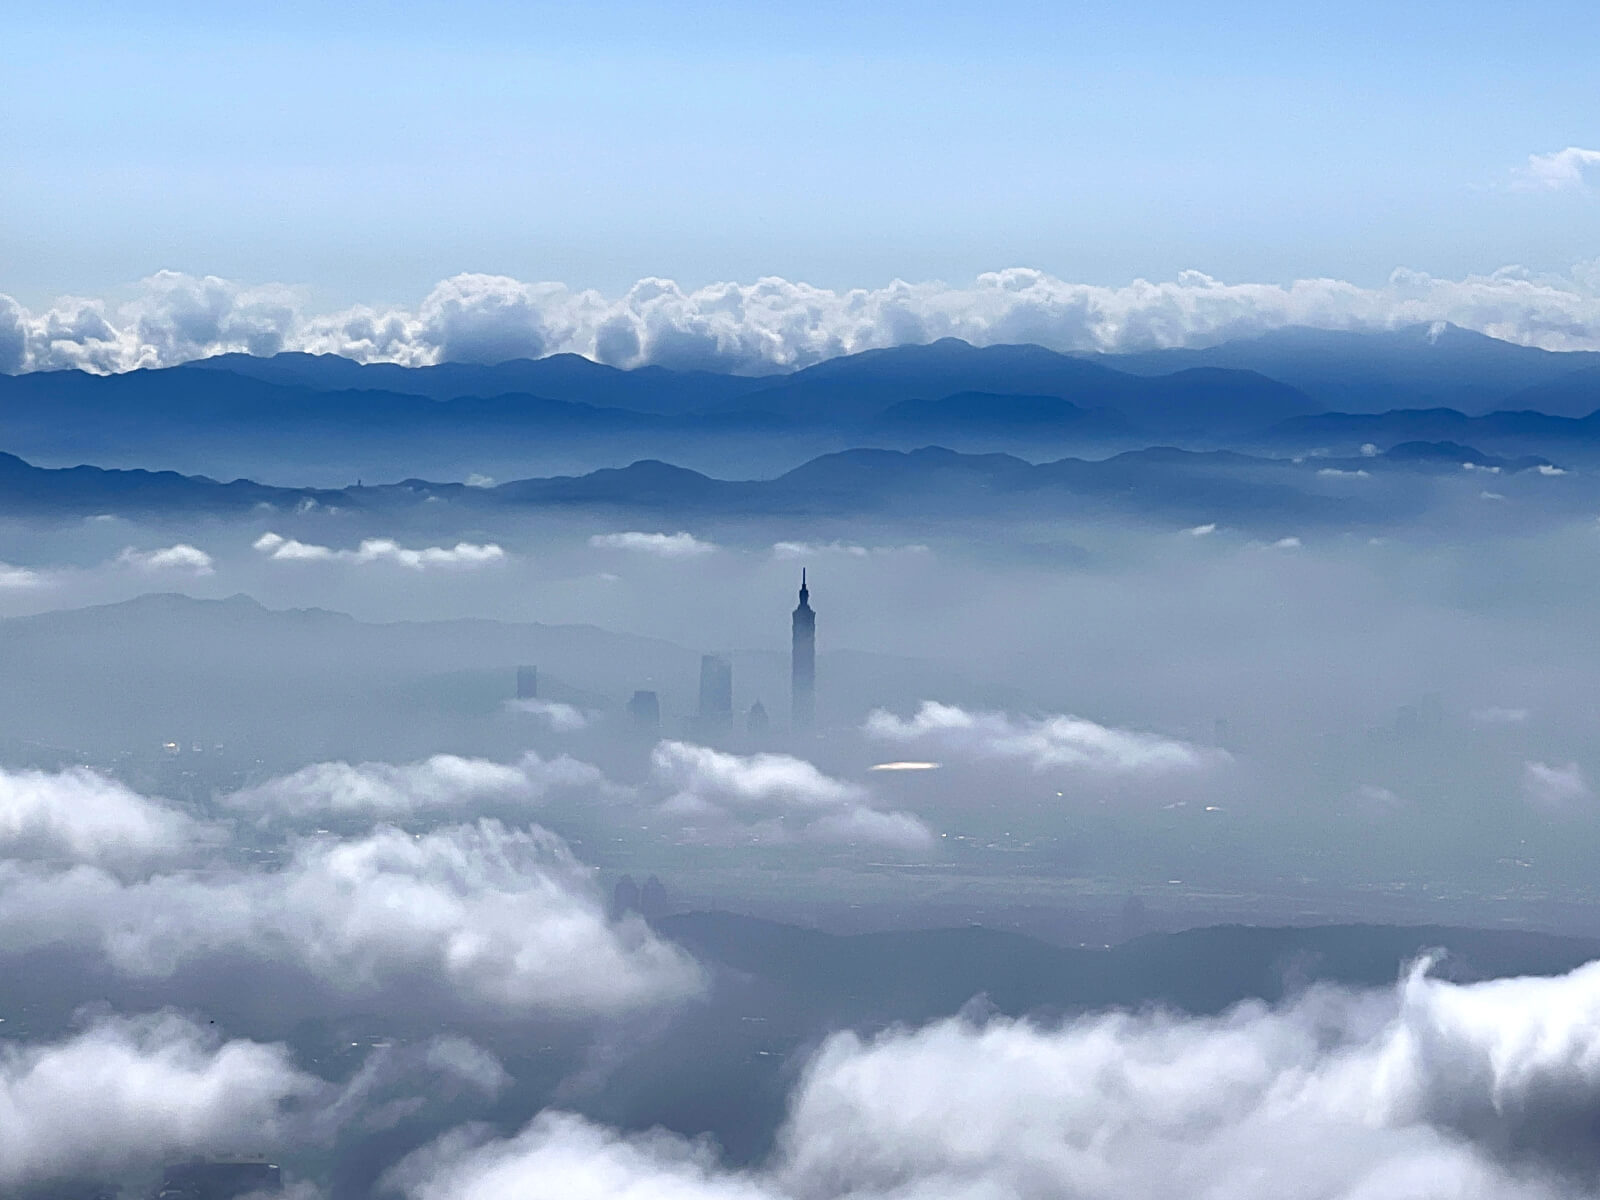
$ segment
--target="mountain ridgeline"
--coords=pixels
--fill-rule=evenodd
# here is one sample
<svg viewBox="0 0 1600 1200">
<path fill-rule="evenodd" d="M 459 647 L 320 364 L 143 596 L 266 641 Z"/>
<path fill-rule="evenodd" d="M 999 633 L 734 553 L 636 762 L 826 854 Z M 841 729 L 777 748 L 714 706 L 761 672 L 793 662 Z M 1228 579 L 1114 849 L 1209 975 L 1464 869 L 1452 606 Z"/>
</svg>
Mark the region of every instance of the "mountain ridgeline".
<svg viewBox="0 0 1600 1200">
<path fill-rule="evenodd" d="M 1288 329 L 1207 349 L 1073 356 L 1030 345 L 973 346 L 955 339 L 860 352 L 778 375 L 738 376 L 652 366 L 623 370 L 569 354 L 488 365 L 460 363 L 407 367 L 296 353 L 261 358 L 233 353 L 181 366 L 108 376 L 58 371 L 0 377 L 0 447 L 38 464 L 177 468 L 191 475 L 235 473 L 292 484 L 418 473 L 458 479 L 490 469 L 497 478 L 528 478 L 501 499 L 606 494 L 617 476 L 578 480 L 597 467 L 660 457 L 717 476 L 769 477 L 768 500 L 784 489 L 777 477 L 800 462 L 862 447 L 910 451 L 933 445 L 970 453 L 1004 452 L 1035 462 L 1102 459 L 1155 446 L 1244 451 L 1267 457 L 1353 457 L 1416 441 L 1460 443 L 1488 456 L 1586 458 L 1600 449 L 1600 353 L 1558 353 L 1514 345 L 1450 326 L 1362 333 Z M 137 492 L 146 501 L 187 487 L 165 477 L 87 480 L 83 493 Z M 275 502 L 242 483 L 208 487 L 207 504 L 223 507 Z M 707 492 L 708 485 L 641 467 L 629 476 L 630 485 Z M 1027 473 L 1018 465 L 993 469 L 1008 487 Z M 1095 472 L 1081 466 L 1054 471 L 1083 484 Z"/>
</svg>

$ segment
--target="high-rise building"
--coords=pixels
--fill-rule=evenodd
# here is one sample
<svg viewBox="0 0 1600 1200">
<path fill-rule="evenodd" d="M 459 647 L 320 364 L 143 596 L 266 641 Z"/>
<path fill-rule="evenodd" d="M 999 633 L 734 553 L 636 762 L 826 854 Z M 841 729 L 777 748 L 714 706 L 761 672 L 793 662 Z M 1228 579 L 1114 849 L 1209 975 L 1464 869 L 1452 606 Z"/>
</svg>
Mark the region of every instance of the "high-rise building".
<svg viewBox="0 0 1600 1200">
<path fill-rule="evenodd" d="M 729 659 L 720 655 L 708 654 L 702 656 L 699 689 L 698 726 L 701 733 L 727 732 L 732 726 L 733 713 L 732 688 L 732 665 Z"/>
<path fill-rule="evenodd" d="M 538 695 L 538 674 L 536 666 L 528 665 L 522 665 L 517 668 L 516 677 L 516 699 L 521 700 L 529 700 L 536 699 Z"/>
<path fill-rule="evenodd" d="M 637 690 L 627 704 L 627 712 L 631 722 L 636 730 L 653 736 L 659 731 L 660 721 L 660 707 L 657 692 L 649 690 Z"/>
<path fill-rule="evenodd" d="M 758 699 L 752 705 L 748 711 L 746 718 L 746 731 L 751 738 L 760 738 L 766 735 L 770 726 L 769 716 L 763 703 Z"/>
<path fill-rule="evenodd" d="M 815 717 L 815 612 L 810 608 L 806 573 L 803 567 L 798 606 L 793 612 L 792 631 L 791 723 L 795 731 L 811 730 Z"/>
</svg>

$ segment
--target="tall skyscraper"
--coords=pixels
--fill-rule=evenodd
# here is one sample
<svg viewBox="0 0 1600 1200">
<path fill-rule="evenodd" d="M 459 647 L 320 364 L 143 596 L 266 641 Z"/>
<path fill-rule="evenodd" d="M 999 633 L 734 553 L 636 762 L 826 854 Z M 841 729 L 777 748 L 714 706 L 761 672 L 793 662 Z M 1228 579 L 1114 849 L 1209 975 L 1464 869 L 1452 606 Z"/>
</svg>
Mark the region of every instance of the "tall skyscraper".
<svg viewBox="0 0 1600 1200">
<path fill-rule="evenodd" d="M 732 688 L 732 665 L 730 660 L 720 655 L 708 654 L 702 656 L 699 691 L 698 726 L 703 733 L 719 733 L 731 729 L 733 717 Z"/>
<path fill-rule="evenodd" d="M 791 724 L 796 731 L 805 731 L 812 728 L 815 716 L 815 612 L 810 608 L 806 573 L 803 567 L 798 604 L 792 617 L 792 637 Z"/>
<path fill-rule="evenodd" d="M 517 668 L 516 677 L 516 699 L 521 700 L 527 700 L 536 699 L 538 694 L 538 675 L 536 666 L 524 665 Z"/>
<path fill-rule="evenodd" d="M 659 731 L 660 721 L 660 705 L 657 693 L 652 690 L 639 690 L 634 692 L 626 707 L 631 723 L 636 730 L 653 736 Z"/>
</svg>

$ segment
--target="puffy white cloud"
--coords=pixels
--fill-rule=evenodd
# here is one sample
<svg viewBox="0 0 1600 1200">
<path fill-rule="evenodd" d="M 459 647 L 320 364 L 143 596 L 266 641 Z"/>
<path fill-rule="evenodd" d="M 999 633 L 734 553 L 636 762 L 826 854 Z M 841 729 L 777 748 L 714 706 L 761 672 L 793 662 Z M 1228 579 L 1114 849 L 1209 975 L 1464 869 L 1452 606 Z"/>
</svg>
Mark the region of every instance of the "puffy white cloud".
<svg viewBox="0 0 1600 1200">
<path fill-rule="evenodd" d="M 912 814 L 877 810 L 867 789 L 826 775 L 807 761 L 787 755 L 767 753 L 743 756 L 682 742 L 663 741 L 651 753 L 654 781 L 670 792 L 657 811 L 700 839 L 723 841 L 797 842 L 875 846 L 904 851 L 926 849 L 934 838 L 926 825 Z"/>
<path fill-rule="evenodd" d="M 1318 477 L 1333 478 L 1370 478 L 1370 472 L 1364 469 L 1354 470 L 1335 468 L 1322 468 L 1317 471 Z"/>
<path fill-rule="evenodd" d="M 292 1107 L 317 1095 L 322 1083 L 296 1069 L 283 1046 L 224 1040 L 186 1018 L 165 1013 L 126 1019 L 102 1018 L 65 1040 L 47 1043 L 0 1042 L 0 1189 L 8 1193 L 55 1179 L 112 1178 L 197 1154 L 235 1152 L 240 1146 L 275 1148 L 293 1118 Z"/>
<path fill-rule="evenodd" d="M 1188 528 L 1185 532 L 1196 538 L 1209 536 L 1216 532 L 1218 527 L 1216 523 L 1211 522 Z"/>
<path fill-rule="evenodd" d="M 0 768 L 0 853 L 12 858 L 28 857 L 108 866 L 133 865 L 178 854 L 203 839 L 203 827 L 181 812 L 140 795 L 116 781 L 82 767 L 55 773 L 32 770 L 12 771 Z"/>
<path fill-rule="evenodd" d="M 720 1170 L 711 1148 L 662 1133 L 628 1136 L 565 1113 L 546 1111 L 512 1139 L 492 1139 L 485 1129 L 459 1131 L 408 1157 L 386 1176 L 385 1184 L 413 1200 L 500 1200 L 512 1196 L 535 1200 L 777 1200 L 781 1192 L 760 1180 Z"/>
<path fill-rule="evenodd" d="M 148 551 L 140 551 L 132 547 L 125 548 L 117 558 L 117 563 L 150 573 L 156 573 L 164 571 L 183 571 L 199 576 L 207 576 L 214 573 L 214 560 L 210 554 L 190 544 L 180 543 L 172 546 Z"/>
<path fill-rule="evenodd" d="M 699 557 L 716 551 L 717 547 L 714 543 L 701 540 L 684 531 L 671 534 L 630 531 L 590 536 L 587 543 L 593 548 L 645 553 L 668 559 Z"/>
<path fill-rule="evenodd" d="M 1544 191 L 1587 191 L 1587 172 L 1592 168 L 1600 167 L 1600 150 L 1570 146 L 1551 153 L 1530 155 L 1527 164 L 1513 171 L 1513 185 L 1523 190 Z"/>
<path fill-rule="evenodd" d="M 403 985 L 419 996 L 441 990 L 452 1001 L 510 1012 L 542 1012 L 577 1016 L 620 1013 L 691 995 L 701 985 L 698 967 L 636 919 L 610 922 L 591 877 L 559 838 L 541 829 L 510 830 L 493 820 L 413 836 L 386 826 L 355 840 L 307 839 L 295 842 L 286 863 L 275 869 L 218 868 L 206 873 L 160 874 L 129 884 L 91 866 L 52 871 L 0 862 L 0 950 L 19 951 L 55 944 L 95 951 L 123 974 L 166 977 L 183 965 L 217 953 L 251 956 L 307 971 L 331 987 L 369 996 Z"/>
<path fill-rule="evenodd" d="M 954 1019 L 866 1038 L 837 1034 L 814 1056 L 795 1089 L 775 1157 L 759 1171 L 720 1170 L 705 1147 L 660 1134 L 630 1137 L 568 1115 L 545 1113 L 511 1139 L 457 1133 L 410 1157 L 389 1178 L 410 1200 L 482 1200 L 509 1195 L 586 1200 L 622 1196 L 701 1200 L 1105 1200 L 1228 1197 L 1232 1200 L 1311 1200 L 1317 1198 L 1453 1197 L 1459 1200 L 1569 1200 L 1588 1191 L 1598 1157 L 1589 1133 L 1600 1094 L 1600 963 L 1563 977 L 1508 979 L 1462 987 L 1412 972 L 1390 993 L 1316 989 L 1284 1007 L 1247 1004 L 1216 1018 L 1189 1018 L 1160 1012 L 1099 1014 L 1060 1025 L 1005 1019 Z"/>
<path fill-rule="evenodd" d="M 509 700 L 507 706 L 510 710 L 536 717 L 555 732 L 562 733 L 579 731 L 587 727 L 590 719 L 586 713 L 572 705 L 536 699 Z"/>
<path fill-rule="evenodd" d="M 928 700 L 907 720 L 880 708 L 868 715 L 864 730 L 870 736 L 889 741 L 936 746 L 951 754 L 1022 761 L 1037 770 L 1066 768 L 1107 776 L 1195 772 L 1228 759 L 1226 752 L 1149 733 L 1104 726 L 1069 714 L 1030 719 L 999 712 L 974 712 Z"/>
<path fill-rule="evenodd" d="M 389 538 L 364 539 L 354 551 L 301 542 L 269 531 L 253 542 L 253 548 L 274 561 L 337 561 L 357 564 L 392 563 L 414 570 L 437 568 L 472 568 L 503 562 L 507 557 L 502 547 L 493 543 L 479 544 L 460 542 L 453 547 L 408 548 Z"/>
<path fill-rule="evenodd" d="M 1579 764 L 1553 765 L 1534 761 L 1524 763 L 1522 786 L 1523 798 L 1533 806 L 1553 813 L 1567 813 L 1587 806 L 1595 797 Z"/>
<path fill-rule="evenodd" d="M 1512 341 L 1555 349 L 1600 348 L 1600 276 L 1586 263 L 1566 274 L 1537 274 L 1516 266 L 1452 281 L 1401 268 L 1379 287 L 1365 287 L 1335 279 L 1305 279 L 1288 283 L 1226 283 L 1192 270 L 1167 281 L 1137 280 L 1119 288 L 1075 283 L 1026 267 L 983 273 L 968 283 L 906 282 L 838 291 L 772 278 L 686 290 L 670 280 L 644 279 L 620 296 L 487 275 L 458 275 L 442 282 L 414 308 L 313 314 L 293 290 L 162 272 L 143 281 L 137 299 L 114 310 L 102 300 L 67 297 L 35 313 L 0 295 L 0 371 L 77 367 L 105 372 L 176 363 L 223 352 L 297 350 L 416 365 L 452 360 L 489 362 L 568 351 L 625 368 L 645 364 L 758 372 L 804 366 L 845 353 L 953 335 L 978 344 L 1033 342 L 1066 351 L 1113 351 L 1211 343 L 1290 325 L 1354 330 L 1449 322 Z M 1529 161 L 1527 185 L 1546 189 L 1579 186 L 1595 151 L 1573 148 Z"/>
<path fill-rule="evenodd" d="M 547 760 L 531 752 L 512 765 L 442 754 L 410 764 L 325 762 L 316 764 L 225 796 L 222 804 L 238 812 L 257 814 L 265 820 L 355 816 L 392 820 L 424 812 L 447 812 L 493 804 L 507 807 L 532 806 L 557 789 L 599 789 L 607 784 L 599 769 L 565 756 Z"/>
</svg>

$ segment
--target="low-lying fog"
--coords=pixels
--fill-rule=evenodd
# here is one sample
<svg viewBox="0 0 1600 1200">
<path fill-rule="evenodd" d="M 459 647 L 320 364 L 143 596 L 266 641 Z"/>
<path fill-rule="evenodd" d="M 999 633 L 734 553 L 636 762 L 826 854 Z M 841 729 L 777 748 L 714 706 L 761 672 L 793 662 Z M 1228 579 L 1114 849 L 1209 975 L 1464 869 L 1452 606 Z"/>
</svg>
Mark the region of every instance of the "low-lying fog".
<svg viewBox="0 0 1600 1200">
<path fill-rule="evenodd" d="M 0 822 L 0 1027 L 1 1191 L 92 1196 L 91 1184 L 149 1188 L 163 1165 L 194 1154 L 267 1152 L 306 1195 L 732 1197 L 1167 1194 L 1128 1164 L 1177 1152 L 1157 1098 L 1130 1081 L 1122 1119 L 1062 1081 L 1139 1062 L 1169 1075 L 1210 1148 L 1183 1139 L 1180 1175 L 1236 1196 L 1243 1147 L 1291 1129 L 1322 1147 L 1309 1175 L 1338 1190 L 1357 1145 L 1399 1178 L 1430 1163 L 1474 1194 L 1558 1195 L 1586 1167 L 1539 1130 L 1585 1109 L 1538 1106 L 1572 1082 L 1554 1057 L 1538 1061 L 1514 1122 L 1479 1071 L 1510 987 L 1530 1044 L 1554 1035 L 1537 1013 L 1600 1006 L 1592 970 L 1542 983 L 1458 984 L 1420 975 L 1386 990 L 1401 962 L 1457 934 L 1305 946 L 1136 940 L 1216 924 L 1431 923 L 1588 936 L 1599 819 L 1593 729 L 1600 535 L 1590 518 L 1457 490 L 1431 511 L 1377 533 L 1284 523 L 1270 536 L 1218 522 L 717 517 L 676 521 L 606 508 L 471 517 L 443 502 L 402 520 L 311 508 L 226 519 L 8 521 L 3 531 Z M 988 1119 L 968 1102 L 1006 1062 L 1037 1073 L 1035 1102 L 1097 1147 L 1067 1159 L 1027 1113 Z M 1440 971 L 1460 978 L 1572 967 L 1592 956 L 1590 942 L 1488 940 Z M 789 624 L 803 567 L 818 620 L 818 729 L 790 730 Z M 732 719 L 698 713 L 703 653 L 732 660 Z M 1059 1014 L 1160 1000 L 1189 1015 L 1056 1020 Z M 1293 1110 L 1269 1119 L 1265 1097 L 1287 1077 L 1301 1079 Z M 636 690 L 658 694 L 658 727 L 627 710 Z M 834 1031 L 941 1019 L 867 1040 Z M 935 1110 L 914 1102 L 921 1078 L 952 1099 Z M 852 934 L 866 941 L 748 922 L 728 913 Z M 1283 1003 L 1205 1017 L 1254 994 Z M 537 684 L 518 700 L 517 667 L 537 667 Z M 964 1159 L 956 1129 L 986 1142 Z M 1379 1097 L 1356 1118 L 1351 1088 Z"/>
</svg>

